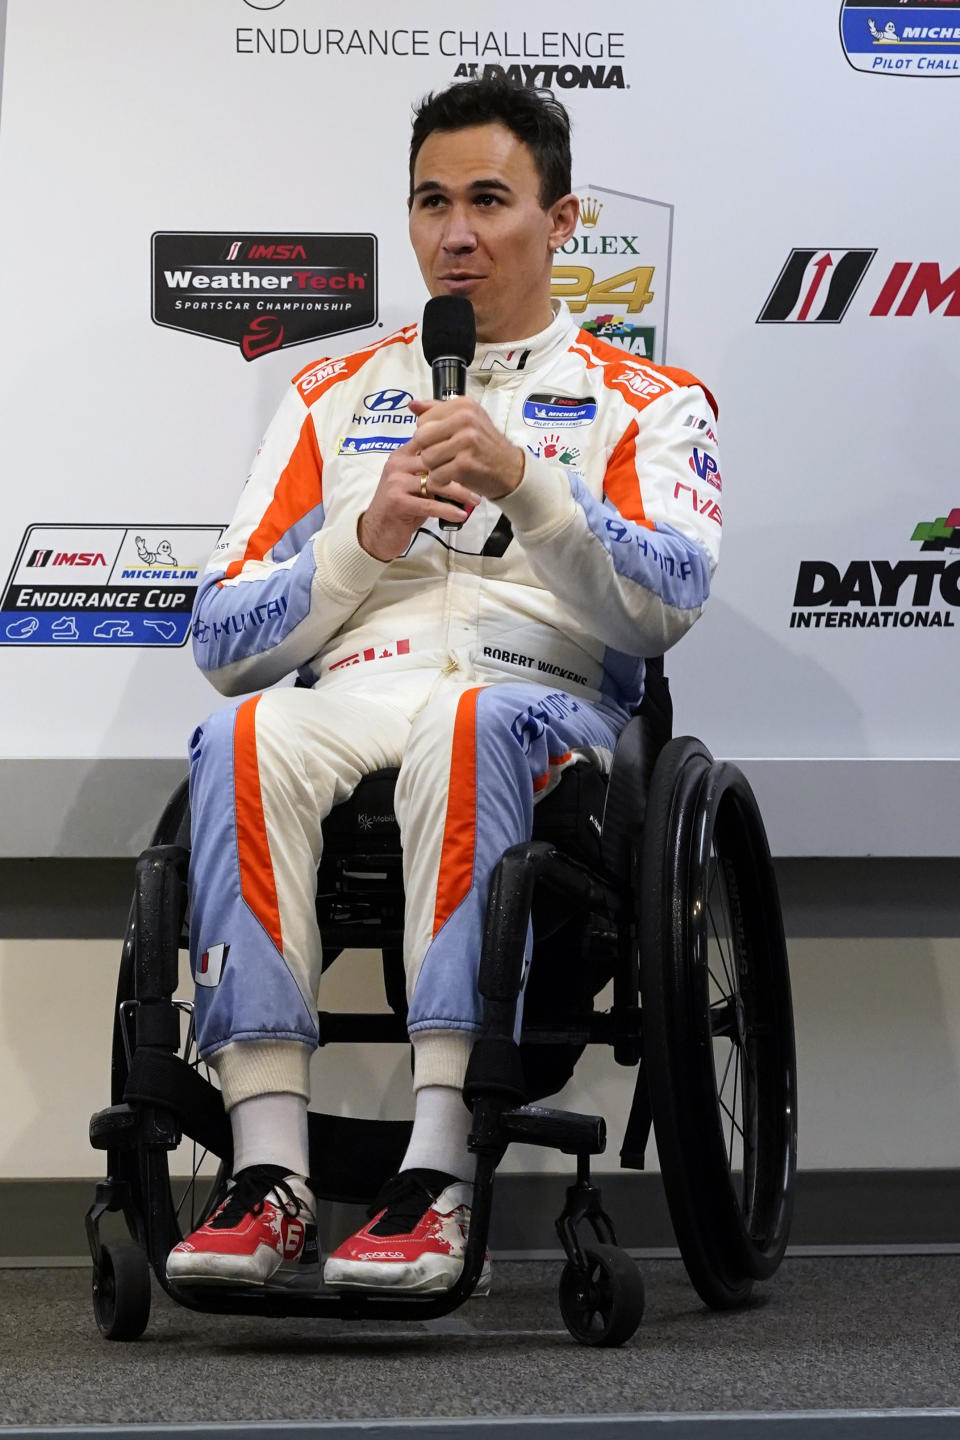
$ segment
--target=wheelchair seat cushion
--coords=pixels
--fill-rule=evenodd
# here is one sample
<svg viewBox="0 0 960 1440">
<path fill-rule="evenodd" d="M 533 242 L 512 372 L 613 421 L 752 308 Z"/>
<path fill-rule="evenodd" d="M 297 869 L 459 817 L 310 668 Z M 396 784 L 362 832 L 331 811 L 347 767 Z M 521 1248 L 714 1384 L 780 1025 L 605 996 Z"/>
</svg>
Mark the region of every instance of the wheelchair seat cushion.
<svg viewBox="0 0 960 1440">
<path fill-rule="evenodd" d="M 600 867 L 600 834 L 606 789 L 606 778 L 593 764 L 583 763 L 567 768 L 555 789 L 534 807 L 533 839 L 547 841 L 594 868 Z M 396 767 L 365 775 L 348 799 L 335 806 L 323 824 L 324 848 L 339 853 L 356 852 L 399 855 L 401 847 L 399 826 L 394 812 L 394 793 L 399 771 Z"/>
</svg>

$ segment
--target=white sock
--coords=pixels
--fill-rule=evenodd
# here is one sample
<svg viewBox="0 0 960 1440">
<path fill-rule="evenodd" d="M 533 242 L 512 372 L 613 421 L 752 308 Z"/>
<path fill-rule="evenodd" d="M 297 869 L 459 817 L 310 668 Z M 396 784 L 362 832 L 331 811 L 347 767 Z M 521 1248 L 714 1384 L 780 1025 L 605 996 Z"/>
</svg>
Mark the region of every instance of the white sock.
<svg viewBox="0 0 960 1440">
<path fill-rule="evenodd" d="M 465 1105 L 459 1088 L 430 1084 L 418 1090 L 415 1096 L 415 1112 L 412 1135 L 400 1169 L 427 1168 L 441 1171 L 472 1184 L 475 1175 L 476 1157 L 467 1150 L 466 1142 L 472 1123 L 472 1115 Z"/>
<path fill-rule="evenodd" d="M 292 1175 L 309 1176 L 309 1154 L 307 1120 L 307 1101 L 302 1096 L 290 1093 L 270 1093 L 248 1098 L 236 1104 L 230 1112 L 234 1151 L 234 1175 L 252 1165 L 270 1164 L 284 1166 Z"/>
</svg>

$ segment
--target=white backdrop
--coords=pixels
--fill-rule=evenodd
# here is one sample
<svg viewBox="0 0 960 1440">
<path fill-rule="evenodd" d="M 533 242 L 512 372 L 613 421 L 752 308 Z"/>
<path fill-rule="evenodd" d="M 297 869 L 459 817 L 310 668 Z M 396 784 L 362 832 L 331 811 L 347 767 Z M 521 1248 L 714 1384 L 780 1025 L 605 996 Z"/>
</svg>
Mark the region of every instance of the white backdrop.
<svg viewBox="0 0 960 1440">
<path fill-rule="evenodd" d="M 580 227 L 555 281 L 583 318 L 629 348 L 695 371 L 719 397 L 725 537 L 714 594 L 703 620 L 670 658 L 679 727 L 743 764 L 757 787 L 775 851 L 787 854 L 958 854 L 960 527 L 954 414 L 960 367 L 960 205 L 949 167 L 960 81 L 951 71 L 862 73 L 846 62 L 837 0 L 809 0 L 802 10 L 761 0 L 608 0 L 595 15 L 569 0 L 490 1 L 478 23 L 434 0 L 8 0 L 0 120 L 2 493 L 0 643 L 1 854 L 129 853 L 142 843 L 164 792 L 184 767 L 185 736 L 218 701 L 183 646 L 192 575 L 230 516 L 256 446 L 289 377 L 316 356 L 343 353 L 418 316 L 425 297 L 404 229 L 410 103 L 472 63 L 521 64 L 535 83 L 551 76 L 574 121 L 575 187 L 596 222 Z M 245 265 L 250 243 L 304 243 L 303 271 L 316 236 L 348 236 L 342 266 L 360 265 L 349 236 L 376 236 L 376 320 L 363 328 L 246 358 L 238 345 L 154 323 L 153 236 L 220 236 L 222 271 Z M 846 13 L 848 46 L 866 22 L 927 25 L 933 5 L 912 1 Z M 93 616 L 70 599 L 96 583 L 106 602 Z M 939 0 L 934 19 L 960 23 L 960 5 Z M 298 268 L 275 250 L 258 275 Z M 134 602 L 115 601 L 125 574 Z M 853 58 L 873 66 L 868 39 Z"/>
</svg>

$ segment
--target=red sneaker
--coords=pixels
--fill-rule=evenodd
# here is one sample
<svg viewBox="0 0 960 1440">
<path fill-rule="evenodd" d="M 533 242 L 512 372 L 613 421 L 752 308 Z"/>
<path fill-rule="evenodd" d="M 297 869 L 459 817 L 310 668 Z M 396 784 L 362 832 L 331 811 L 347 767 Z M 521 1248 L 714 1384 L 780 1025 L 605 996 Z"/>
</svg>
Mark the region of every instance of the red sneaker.
<svg viewBox="0 0 960 1440">
<path fill-rule="evenodd" d="M 360 1288 L 426 1294 L 450 1290 L 462 1273 L 469 1225 L 472 1186 L 440 1171 L 417 1169 L 401 1172 L 386 1184 L 368 1212 L 372 1221 L 343 1243 L 325 1262 L 324 1283 L 335 1288 Z M 483 1296 L 489 1292 L 491 1273 L 487 1255 L 474 1294 Z"/>
<path fill-rule="evenodd" d="M 319 1257 L 314 1199 L 305 1179 L 285 1172 L 278 1165 L 249 1166 L 239 1173 L 225 1201 L 207 1222 L 172 1249 L 167 1259 L 166 1274 L 171 1281 L 188 1283 L 207 1282 L 265 1286 L 318 1288 L 319 1284 Z"/>
</svg>

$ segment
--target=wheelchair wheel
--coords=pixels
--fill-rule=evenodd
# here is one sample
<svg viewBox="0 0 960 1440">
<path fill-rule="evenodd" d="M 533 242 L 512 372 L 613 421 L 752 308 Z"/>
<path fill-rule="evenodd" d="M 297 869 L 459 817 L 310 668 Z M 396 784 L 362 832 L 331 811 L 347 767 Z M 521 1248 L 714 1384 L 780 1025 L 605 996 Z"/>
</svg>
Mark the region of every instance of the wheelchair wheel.
<svg viewBox="0 0 960 1440">
<path fill-rule="evenodd" d="M 597 1243 L 583 1249 L 588 1268 L 584 1272 L 568 1261 L 562 1272 L 559 1289 L 559 1301 L 562 1318 L 571 1335 L 581 1344 L 598 1347 L 612 1347 L 621 1345 L 634 1334 L 642 1318 L 645 1301 L 643 1280 L 635 1263 L 625 1252 L 614 1246 Z"/>
<path fill-rule="evenodd" d="M 150 1141 L 114 1151 L 107 1172 L 123 1185 L 126 1198 L 123 1208 L 128 1227 L 145 1255 L 162 1282 L 166 1257 L 170 1249 L 208 1219 L 225 1196 L 229 1172 L 219 1155 L 183 1134 L 175 1117 L 169 1112 L 148 1106 L 150 1134 Z M 135 960 L 132 944 L 125 946 L 118 985 L 112 1056 L 114 1103 L 122 1103 L 135 1041 L 136 993 Z M 176 1002 L 185 1023 L 180 1055 L 187 1065 L 211 1077 L 199 1056 L 190 1002 Z"/>
<path fill-rule="evenodd" d="M 764 827 L 750 786 L 736 766 L 716 763 L 700 741 L 678 737 L 663 749 L 652 778 L 643 838 L 638 889 L 644 1060 L 664 1186 L 683 1261 L 699 1296 L 713 1308 L 728 1308 L 748 1298 L 754 1280 L 770 1278 L 782 1259 L 790 1227 L 796 1159 L 796 1086 L 794 1034 L 788 965 L 776 884 Z"/>
<path fill-rule="evenodd" d="M 94 1313 L 98 1327 L 106 1339 L 121 1341 L 135 1340 L 143 1334 L 149 1319 L 151 1303 L 150 1268 L 143 1250 L 132 1241 L 107 1242 L 101 1246 L 98 1261 L 94 1266 L 92 1284 Z"/>
</svg>

